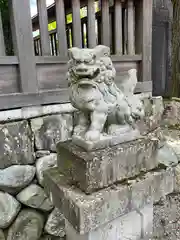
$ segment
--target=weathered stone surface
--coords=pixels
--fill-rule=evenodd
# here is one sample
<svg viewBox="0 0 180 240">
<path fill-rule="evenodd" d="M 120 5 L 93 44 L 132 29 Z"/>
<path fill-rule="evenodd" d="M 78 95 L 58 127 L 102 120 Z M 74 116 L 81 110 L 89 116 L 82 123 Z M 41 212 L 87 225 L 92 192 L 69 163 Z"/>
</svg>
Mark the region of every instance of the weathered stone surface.
<svg viewBox="0 0 180 240">
<path fill-rule="evenodd" d="M 37 149 L 40 150 L 49 150 L 56 151 L 56 143 L 60 141 L 64 141 L 70 138 L 72 133 L 73 127 L 73 121 L 72 114 L 60 114 L 58 115 L 53 115 L 40 118 L 36 118 L 31 120 L 31 126 L 33 131 L 35 135 L 35 144 Z"/>
<path fill-rule="evenodd" d="M 6 240 L 5 237 L 5 236 L 2 230 L 0 230 L 0 240 Z"/>
<path fill-rule="evenodd" d="M 160 97 L 153 97 L 143 98 L 144 105 L 145 115 L 144 119 L 137 122 L 138 127 L 141 133 L 142 134 L 146 134 L 159 126 L 161 122 L 164 110 L 164 106 L 162 97 L 158 96 Z"/>
<path fill-rule="evenodd" d="M 164 104 L 165 104 L 165 108 L 164 112 L 163 117 L 162 125 L 168 126 L 172 126 L 179 125 L 180 121 L 180 102 L 176 101 L 165 101 Z"/>
<path fill-rule="evenodd" d="M 15 218 L 20 210 L 21 206 L 19 202 L 13 197 L 7 193 L 1 192 L 0 193 L 0 228 L 4 229 L 5 228 L 9 227 L 12 222 Z M 1 236 L 1 233 L 0 235 Z M 0 238 L 1 240 L 1 237 Z"/>
<path fill-rule="evenodd" d="M 174 151 L 173 150 L 169 145 L 168 147 L 168 143 L 165 143 L 164 145 L 157 150 L 157 152 L 156 156 L 159 163 L 167 167 L 174 166 L 178 164 L 178 158 Z"/>
<path fill-rule="evenodd" d="M 22 210 L 8 231 L 7 240 L 39 240 L 40 237 L 42 232 L 44 221 L 44 220 L 43 216 L 39 213 L 35 211 L 28 209 L 29 210 L 25 209 L 27 210 Z"/>
<path fill-rule="evenodd" d="M 44 175 L 43 177 L 44 171 L 45 171 L 49 169 L 57 166 L 57 154 L 53 153 L 51 154 L 38 159 L 36 163 L 36 174 L 39 184 L 43 186 L 44 184 Z"/>
<path fill-rule="evenodd" d="M 50 151 L 48 150 L 38 150 L 40 151 L 36 151 L 35 155 L 36 153 L 36 158 L 41 158 L 45 156 L 50 155 Z"/>
<path fill-rule="evenodd" d="M 0 169 L 6 168 L 6 167 L 17 164 L 21 164 L 26 165 L 34 163 L 33 141 L 33 136 L 27 121 L 21 121 L 19 122 L 9 123 L 2 125 L 0 125 L 0 143 L 1 141 L 0 148 Z"/>
<path fill-rule="evenodd" d="M 17 198 L 20 202 L 29 207 L 37 209 L 44 211 L 49 211 L 53 209 L 53 206 L 49 199 L 42 188 L 39 186 L 35 184 L 31 184 L 31 185 L 21 191 L 17 196 Z"/>
<path fill-rule="evenodd" d="M 15 165 L 13 166 L 12 166 L 2 170 L 0 170 L 0 190 L 6 191 L 6 192 L 14 194 L 18 193 L 18 192 L 29 184 L 33 179 L 35 175 L 35 167 L 28 165 Z"/>
<path fill-rule="evenodd" d="M 160 198 L 172 192 L 174 188 L 174 170 L 172 169 L 151 172 L 141 176 L 133 181 L 127 181 L 127 183 L 114 185 L 89 195 L 86 194 L 76 187 L 71 185 L 71 181 L 59 173 L 58 169 L 52 169 L 45 172 L 46 189 L 50 196 L 54 204 L 57 208 L 61 209 L 65 217 L 80 234 L 85 234 L 114 219 L 124 214 L 140 208 L 146 205 L 160 200 Z"/>
<path fill-rule="evenodd" d="M 175 168 L 175 182 L 174 191 L 178 193 L 180 192 L 180 164 L 178 164 Z"/>
<path fill-rule="evenodd" d="M 63 215 L 56 207 L 49 216 L 47 221 L 45 225 L 45 230 L 48 234 L 59 237 L 64 237 L 65 235 L 65 220 Z"/>
<path fill-rule="evenodd" d="M 77 240 L 110 240 L 110 239 L 114 240 L 118 240 L 122 239 L 123 240 L 127 239 L 131 240 L 150 239 L 151 239 L 152 234 L 153 220 L 153 208 L 152 204 L 147 205 L 143 208 L 137 210 L 139 211 L 133 211 L 129 213 L 119 217 L 99 227 L 99 228 L 84 235 L 81 235 L 75 231 L 71 225 L 67 220 L 66 223 L 67 240 L 72 240 L 70 239 Z"/>
<path fill-rule="evenodd" d="M 101 150 L 98 150 L 88 153 L 81 148 L 77 146 L 71 142 L 59 143 L 57 144 L 58 158 L 58 166 L 61 172 L 70 177 L 73 183 L 78 186 L 84 191 L 88 193 L 93 192 L 94 190 L 106 187 L 112 184 L 137 175 L 141 172 L 149 170 L 158 167 L 158 162 L 155 156 L 156 150 L 158 146 L 158 140 L 152 140 L 148 138 L 144 138 L 139 140 L 121 144 Z"/>
</svg>

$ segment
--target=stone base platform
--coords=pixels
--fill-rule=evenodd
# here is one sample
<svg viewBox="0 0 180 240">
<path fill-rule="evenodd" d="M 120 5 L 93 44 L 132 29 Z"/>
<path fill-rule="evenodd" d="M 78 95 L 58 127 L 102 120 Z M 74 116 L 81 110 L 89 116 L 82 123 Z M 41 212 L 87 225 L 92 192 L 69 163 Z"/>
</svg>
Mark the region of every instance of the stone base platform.
<svg viewBox="0 0 180 240">
<path fill-rule="evenodd" d="M 157 150 L 158 146 L 158 140 L 152 140 L 147 137 L 144 138 L 118 145 L 95 151 L 87 152 L 70 141 L 62 143 L 57 143 L 58 161 L 58 165 L 59 169 L 64 175 L 69 177 L 72 183 L 77 186 L 83 191 L 87 193 L 91 193 L 98 189 L 101 189 L 109 186 L 113 184 L 127 179 L 132 178 L 138 175 L 142 172 L 145 172 L 156 168 L 159 163 L 156 157 Z"/>
<path fill-rule="evenodd" d="M 144 207 L 140 209 L 137 211 L 133 211 L 120 217 L 119 217 L 108 223 L 103 225 L 99 228 L 84 235 L 80 235 L 79 233 L 75 231 L 71 224 L 67 221 L 66 222 L 66 230 L 67 234 L 66 236 L 66 240 L 121 240 L 125 240 L 129 239 L 132 240 L 147 239 L 151 239 L 151 238 L 153 231 L 153 204 L 149 204 Z"/>
<path fill-rule="evenodd" d="M 174 169 L 162 170 L 156 171 L 142 175 L 135 179 L 123 184 L 118 184 L 91 194 L 92 195 L 87 195 L 83 192 L 71 184 L 71 180 L 60 174 L 57 168 L 54 169 L 48 170 L 45 174 L 46 191 L 57 208 L 61 209 L 65 217 L 79 235 L 85 235 L 91 232 L 93 232 L 100 228 L 104 225 L 112 222 L 116 222 L 116 219 L 134 211 L 139 211 L 143 208 L 152 203 L 158 201 L 163 197 L 174 191 Z"/>
</svg>

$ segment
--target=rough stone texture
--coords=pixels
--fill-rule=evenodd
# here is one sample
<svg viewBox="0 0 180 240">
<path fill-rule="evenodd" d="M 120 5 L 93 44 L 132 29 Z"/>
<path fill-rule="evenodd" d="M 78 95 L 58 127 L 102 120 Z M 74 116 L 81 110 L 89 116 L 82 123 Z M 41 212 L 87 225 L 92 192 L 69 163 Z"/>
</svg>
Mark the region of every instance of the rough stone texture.
<svg viewBox="0 0 180 240">
<path fill-rule="evenodd" d="M 21 191 L 17 196 L 17 198 L 20 202 L 29 207 L 37 209 L 44 211 L 49 211 L 53 209 L 53 206 L 49 199 L 42 188 L 39 186 L 35 184 L 31 184 L 31 185 Z"/>
<path fill-rule="evenodd" d="M 35 211 L 29 209 L 27 210 L 22 210 L 18 216 L 15 221 L 10 228 L 8 232 L 7 240 L 39 240 L 40 236 L 41 236 L 44 222 L 44 220 L 43 216 L 39 213 Z"/>
<path fill-rule="evenodd" d="M 38 159 L 36 163 L 36 176 L 38 180 L 38 183 L 43 186 L 44 184 L 44 171 L 45 171 L 51 168 L 56 167 L 57 167 L 57 154 L 53 153 L 51 154 Z"/>
<path fill-rule="evenodd" d="M 47 116 L 45 117 L 32 119 L 31 122 L 32 131 L 34 132 L 35 136 L 35 144 L 37 149 L 40 150 L 49 150 L 56 151 L 56 143 L 60 141 L 64 141 L 68 140 L 71 136 L 73 128 L 73 123 L 72 115 L 70 114 L 61 114 L 57 115 Z"/>
<path fill-rule="evenodd" d="M 172 166 L 174 166 L 178 164 L 178 158 L 177 156 L 171 147 L 171 146 L 168 145 L 168 143 L 165 143 L 164 145 L 157 150 L 157 154 L 156 156 L 159 163 L 167 167 Z"/>
<path fill-rule="evenodd" d="M 174 188 L 174 170 L 172 169 L 157 171 L 145 174 L 133 181 L 127 181 L 127 183 L 115 185 L 113 186 L 94 193 L 90 195 L 87 195 L 75 187 L 72 186 L 70 181 L 59 173 L 58 169 L 52 169 L 45 172 L 46 189 L 56 207 L 63 210 L 62 211 L 65 217 L 80 234 L 85 234 L 118 217 L 135 209 L 140 208 L 152 202 L 157 202 L 161 198 L 172 192 Z"/>
<path fill-rule="evenodd" d="M 162 125 L 171 126 L 179 125 L 180 121 L 180 102 L 176 101 L 172 101 L 166 102 L 166 101 L 164 102 L 165 108 L 163 118 Z"/>
<path fill-rule="evenodd" d="M 28 165 L 21 165 L 23 166 L 17 165 L 13 165 L 15 166 L 12 166 L 2 170 L 0 170 L 0 189 L 6 192 L 14 194 L 18 193 L 21 189 L 25 188 L 26 186 L 30 184 L 33 179 L 35 175 L 35 167 Z"/>
<path fill-rule="evenodd" d="M 36 151 L 35 155 L 36 153 L 36 158 L 41 158 L 45 156 L 50 155 L 50 151 L 48 150 L 38 150 L 40 151 Z"/>
<path fill-rule="evenodd" d="M 13 221 L 17 215 L 20 210 L 21 206 L 19 202 L 13 197 L 7 193 L 1 192 L 0 193 L 0 228 L 4 229 L 5 228 L 9 227 L 10 225 Z M 1 233 L 0 235 L 1 236 Z M 1 237 L 0 238 L 1 240 Z"/>
<path fill-rule="evenodd" d="M 110 240 L 110 239 L 114 240 L 119 239 L 124 240 L 128 239 L 133 240 L 137 240 L 144 239 L 148 237 L 149 240 L 152 235 L 153 225 L 153 207 L 151 203 L 143 208 L 124 215 L 102 226 L 96 230 L 90 232 L 84 235 L 80 235 L 76 232 L 68 221 L 66 221 L 66 224 L 67 240 L 97 240 L 95 239 L 102 240 Z"/>
<path fill-rule="evenodd" d="M 5 240 L 5 236 L 2 230 L 0 230 L 0 240 Z"/>
<path fill-rule="evenodd" d="M 178 164 L 175 168 L 175 180 L 174 178 L 175 183 L 174 190 L 176 193 L 180 193 L 180 164 Z"/>
<path fill-rule="evenodd" d="M 48 217 L 48 219 L 45 225 L 45 230 L 48 234 L 59 237 L 64 237 L 65 235 L 65 220 L 63 214 L 56 208 L 55 208 Z"/>
<path fill-rule="evenodd" d="M 146 134 L 159 126 L 161 122 L 164 109 L 164 106 L 162 97 L 150 97 L 146 98 L 143 98 L 144 107 L 145 113 L 145 118 L 137 122 L 137 125 L 141 133 L 142 134 Z"/>
<path fill-rule="evenodd" d="M 26 165 L 35 163 L 34 162 L 33 141 L 33 136 L 27 121 L 19 121 L 21 122 L 7 123 L 3 125 L 0 125 L 0 143 L 1 141 L 0 148 L 0 168 L 2 169 L 8 167 L 12 165 L 21 164 Z"/>
<path fill-rule="evenodd" d="M 57 145 L 58 157 L 58 166 L 61 172 L 71 178 L 72 182 L 85 192 L 89 193 L 101 188 L 106 187 L 116 182 L 121 181 L 125 179 L 133 177 L 139 174 L 143 171 L 147 171 L 154 168 L 158 167 L 158 162 L 155 156 L 156 150 L 158 146 L 158 141 L 146 138 L 139 140 L 122 144 L 101 150 L 94 151 L 88 153 L 81 148 L 77 146 L 71 142 L 60 143 Z"/>
<path fill-rule="evenodd" d="M 175 193 L 169 195 L 165 198 L 160 201 L 156 204 L 154 206 L 154 236 L 153 240 L 179 240 L 180 238 L 180 194 L 175 194 Z"/>
</svg>

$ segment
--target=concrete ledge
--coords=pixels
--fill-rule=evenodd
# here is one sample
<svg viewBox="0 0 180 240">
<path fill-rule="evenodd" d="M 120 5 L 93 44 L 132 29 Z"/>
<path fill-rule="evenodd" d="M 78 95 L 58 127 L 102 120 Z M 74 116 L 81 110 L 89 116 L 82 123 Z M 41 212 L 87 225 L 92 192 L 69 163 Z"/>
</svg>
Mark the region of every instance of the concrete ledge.
<svg viewBox="0 0 180 240">
<path fill-rule="evenodd" d="M 66 178 L 60 174 L 57 168 L 53 168 L 45 173 L 45 181 L 46 189 L 56 207 L 61 209 L 65 217 L 79 234 L 85 234 L 117 218 L 134 210 L 139 209 L 148 204 L 155 201 L 159 201 L 161 197 L 163 197 L 172 192 L 174 188 L 174 169 L 162 170 L 152 172 L 123 184 L 114 185 L 111 187 L 101 190 L 90 195 L 87 195 L 71 184 L 71 180 Z"/>
<path fill-rule="evenodd" d="M 70 103 L 66 103 L 64 104 L 54 104 L 43 106 L 24 107 L 23 108 L 15 109 L 10 110 L 0 111 L 0 122 L 3 122 L 27 119 L 39 117 L 53 114 L 68 113 L 74 112 L 78 110 L 74 109 Z"/>
<path fill-rule="evenodd" d="M 58 161 L 58 165 L 59 169 L 64 175 L 69 177 L 73 183 L 79 187 L 83 191 L 87 193 L 91 193 L 98 189 L 101 189 L 110 185 L 114 183 L 122 181 L 126 179 L 134 177 L 138 175 L 142 172 L 145 172 L 155 168 L 159 165 L 156 156 L 156 151 L 158 147 L 158 140 L 152 140 L 146 137 L 135 141 L 128 142 L 107 148 L 105 149 L 88 152 L 77 146 L 70 141 L 62 143 L 57 143 Z"/>
</svg>

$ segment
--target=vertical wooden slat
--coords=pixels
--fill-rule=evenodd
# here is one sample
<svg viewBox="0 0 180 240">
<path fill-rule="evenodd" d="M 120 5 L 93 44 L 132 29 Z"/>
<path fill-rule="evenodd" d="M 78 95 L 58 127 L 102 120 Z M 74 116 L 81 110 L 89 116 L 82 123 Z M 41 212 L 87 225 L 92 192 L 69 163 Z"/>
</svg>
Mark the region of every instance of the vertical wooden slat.
<svg viewBox="0 0 180 240">
<path fill-rule="evenodd" d="M 46 0 L 37 0 L 37 5 L 39 17 L 40 36 L 41 40 L 41 47 L 42 55 L 51 55 L 50 43 L 48 29 L 48 20 L 47 11 Z"/>
<path fill-rule="evenodd" d="M 102 28 L 102 43 L 105 45 L 110 47 L 110 25 L 109 21 L 110 23 L 109 16 L 109 0 L 102 0 L 101 3 L 101 8 L 102 20 L 101 24 Z"/>
<path fill-rule="evenodd" d="M 2 24 L 1 11 L 0 12 L 0 56 L 5 56 L 6 55 L 5 52 L 5 48 L 4 37 Z"/>
<path fill-rule="evenodd" d="M 15 53 L 18 57 L 19 58 L 20 80 L 20 85 L 19 83 L 22 92 L 29 92 L 33 93 L 38 91 L 38 86 L 37 81 L 35 61 L 33 41 L 32 30 L 32 25 L 30 11 L 30 4 L 29 0 L 25 0 L 21 1 L 17 0 L 9 0 L 10 9 L 11 17 L 11 23 L 13 38 L 14 47 Z"/>
<path fill-rule="evenodd" d="M 97 22 L 98 36 L 98 44 L 99 46 L 102 42 L 102 38 L 101 29 L 101 18 L 99 17 L 97 18 Z"/>
<path fill-rule="evenodd" d="M 134 55 L 135 53 L 135 30 L 134 32 L 135 22 L 134 24 L 135 19 L 134 4 L 134 0 L 128 0 L 127 5 L 127 19 L 128 17 L 127 21 L 128 21 L 127 25 L 128 29 L 127 28 L 128 32 L 128 54 L 130 55 Z"/>
<path fill-rule="evenodd" d="M 152 81 L 151 72 L 152 52 L 152 10 L 153 0 L 142 0 L 136 2 L 136 14 L 135 12 L 136 20 L 136 29 L 135 34 L 136 32 L 136 53 L 138 54 L 142 54 L 142 62 L 140 66 L 140 70 L 141 76 L 140 74 L 141 81 Z"/>
<path fill-rule="evenodd" d="M 122 5 L 121 0 L 115 0 L 115 54 L 120 55 L 122 55 L 122 43 L 123 45 L 122 40 Z"/>
<path fill-rule="evenodd" d="M 80 0 L 75 0 L 71 1 L 72 3 L 72 11 L 73 27 L 73 46 L 81 48 L 82 47 L 82 43 L 81 28 L 80 10 Z"/>
<path fill-rule="evenodd" d="M 56 5 L 56 17 L 57 27 L 58 45 L 59 55 L 63 56 L 67 56 L 67 43 L 66 26 L 65 15 L 64 0 L 57 0 L 55 1 Z"/>
<path fill-rule="evenodd" d="M 124 37 L 123 42 L 123 49 L 125 56 L 127 53 L 127 44 L 128 36 L 127 38 L 128 33 L 127 30 L 128 32 L 127 28 L 128 30 L 127 17 L 127 9 L 124 8 L 123 13 L 123 22 L 124 26 L 123 31 L 123 39 Z"/>
<path fill-rule="evenodd" d="M 88 0 L 87 10 L 88 18 L 88 47 L 90 48 L 94 48 L 96 45 L 96 39 L 95 22 L 95 9 L 94 0 Z"/>
</svg>

